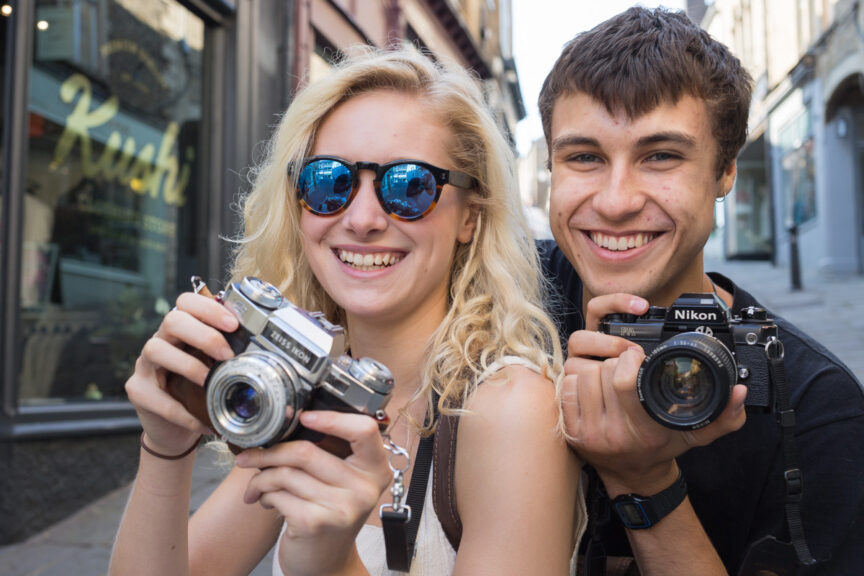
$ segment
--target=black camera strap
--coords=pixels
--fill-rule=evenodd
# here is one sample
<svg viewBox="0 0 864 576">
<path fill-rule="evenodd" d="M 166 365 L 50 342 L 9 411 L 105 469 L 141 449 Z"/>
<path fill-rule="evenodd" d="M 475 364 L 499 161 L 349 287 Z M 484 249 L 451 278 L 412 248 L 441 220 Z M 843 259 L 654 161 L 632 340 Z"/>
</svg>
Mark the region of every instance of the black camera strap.
<svg viewBox="0 0 864 576">
<path fill-rule="evenodd" d="M 800 503 L 803 493 L 803 477 L 798 464 L 797 446 L 794 438 L 795 412 L 791 405 L 786 377 L 783 348 L 779 340 L 771 338 L 766 346 L 766 355 L 768 359 L 771 377 L 774 382 L 776 394 L 776 417 L 781 430 L 781 446 L 784 461 L 785 503 L 786 520 L 788 525 L 791 543 L 794 547 L 800 564 L 808 566 L 816 563 L 808 547 L 804 533 L 800 510 Z"/>
<path fill-rule="evenodd" d="M 422 514 L 431 466 L 434 440 L 434 434 L 421 439 L 418 447 L 405 506 L 399 511 L 390 510 L 382 512 L 381 517 L 385 541 L 387 564 L 390 570 L 409 572 L 413 557 L 420 520 Z"/>
<path fill-rule="evenodd" d="M 398 509 L 381 510 L 381 519 L 385 543 L 387 564 L 390 570 L 405 572 L 409 572 L 414 554 L 419 525 L 424 506 L 426 493 L 432 466 L 435 433 L 420 439 L 411 475 L 411 479 L 405 504 Z M 434 415 L 437 416 L 437 405 L 438 395 L 435 393 L 434 406 Z"/>
</svg>

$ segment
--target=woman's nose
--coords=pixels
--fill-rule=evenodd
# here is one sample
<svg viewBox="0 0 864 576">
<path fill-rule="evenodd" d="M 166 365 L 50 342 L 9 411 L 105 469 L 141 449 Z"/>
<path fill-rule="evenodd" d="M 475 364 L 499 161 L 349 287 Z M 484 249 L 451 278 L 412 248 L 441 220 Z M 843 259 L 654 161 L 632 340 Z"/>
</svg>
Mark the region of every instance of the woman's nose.
<svg viewBox="0 0 864 576">
<path fill-rule="evenodd" d="M 390 219 L 382 207 L 377 197 L 374 185 L 374 175 L 369 173 L 361 173 L 358 179 L 358 189 L 353 200 L 345 211 L 342 222 L 345 227 L 361 237 L 369 235 L 386 229 Z"/>
</svg>

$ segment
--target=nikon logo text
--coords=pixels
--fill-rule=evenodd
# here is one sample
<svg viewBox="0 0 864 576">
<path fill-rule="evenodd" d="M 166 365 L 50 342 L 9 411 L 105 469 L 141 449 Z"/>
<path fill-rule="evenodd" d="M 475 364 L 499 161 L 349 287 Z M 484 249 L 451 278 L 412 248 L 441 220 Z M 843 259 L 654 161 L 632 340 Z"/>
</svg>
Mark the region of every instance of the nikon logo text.
<svg viewBox="0 0 864 576">
<path fill-rule="evenodd" d="M 717 313 L 699 312 L 688 309 L 683 310 L 674 310 L 674 320 L 687 320 L 710 321 L 718 321 Z"/>
</svg>

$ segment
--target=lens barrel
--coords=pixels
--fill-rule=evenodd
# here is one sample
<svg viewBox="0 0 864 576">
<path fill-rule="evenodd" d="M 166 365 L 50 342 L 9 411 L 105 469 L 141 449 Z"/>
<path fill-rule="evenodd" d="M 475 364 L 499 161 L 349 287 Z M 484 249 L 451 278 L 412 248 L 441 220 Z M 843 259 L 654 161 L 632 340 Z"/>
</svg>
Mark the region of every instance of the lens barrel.
<svg viewBox="0 0 864 576">
<path fill-rule="evenodd" d="M 297 427 L 299 415 L 309 398 L 309 387 L 297 374 L 291 365 L 277 355 L 263 351 L 253 351 L 243 353 L 217 366 L 211 371 L 205 384 L 207 409 L 214 429 L 225 441 L 241 448 L 272 445 L 289 435 Z"/>
<path fill-rule="evenodd" d="M 643 406 L 652 418 L 669 428 L 685 430 L 698 429 L 712 422 L 723 410 L 727 404 L 733 387 L 737 381 L 737 369 L 733 353 L 719 340 L 701 332 L 685 332 L 676 335 L 663 342 L 648 355 L 641 366 L 637 380 L 637 391 Z"/>
</svg>

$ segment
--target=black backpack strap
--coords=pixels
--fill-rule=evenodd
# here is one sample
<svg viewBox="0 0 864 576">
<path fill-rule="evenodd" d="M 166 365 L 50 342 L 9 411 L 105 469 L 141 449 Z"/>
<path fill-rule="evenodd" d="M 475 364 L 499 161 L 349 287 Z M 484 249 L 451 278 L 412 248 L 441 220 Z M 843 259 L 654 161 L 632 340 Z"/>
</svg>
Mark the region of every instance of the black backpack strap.
<svg viewBox="0 0 864 576">
<path fill-rule="evenodd" d="M 794 434 L 795 412 L 791 405 L 786 377 L 782 348 L 778 340 L 774 339 L 766 348 L 770 369 L 776 392 L 776 410 L 778 422 L 781 429 L 781 444 L 784 462 L 784 477 L 786 489 L 785 502 L 786 519 L 789 530 L 791 543 L 794 547 L 800 564 L 807 566 L 815 563 L 806 541 L 800 511 L 800 503 L 803 492 L 803 477 L 798 464 L 797 447 Z"/>
<path fill-rule="evenodd" d="M 752 543 L 747 550 L 738 572 L 739 576 L 748 576 L 769 572 L 781 575 L 797 574 L 802 566 L 813 566 L 816 562 L 811 553 L 805 537 L 800 509 L 800 503 L 803 493 L 803 476 L 798 465 L 797 447 L 794 434 L 795 412 L 791 405 L 785 369 L 782 344 L 773 337 L 765 348 L 775 395 L 775 411 L 781 435 L 780 439 L 783 461 L 785 488 L 784 506 L 786 523 L 789 531 L 790 542 L 783 542 L 772 535 L 767 535 Z"/>
<path fill-rule="evenodd" d="M 454 550 L 458 551 L 462 533 L 462 525 L 456 504 L 454 473 L 455 469 L 456 447 L 459 416 L 439 415 L 434 444 L 433 497 L 434 509 L 447 538 Z"/>
</svg>

